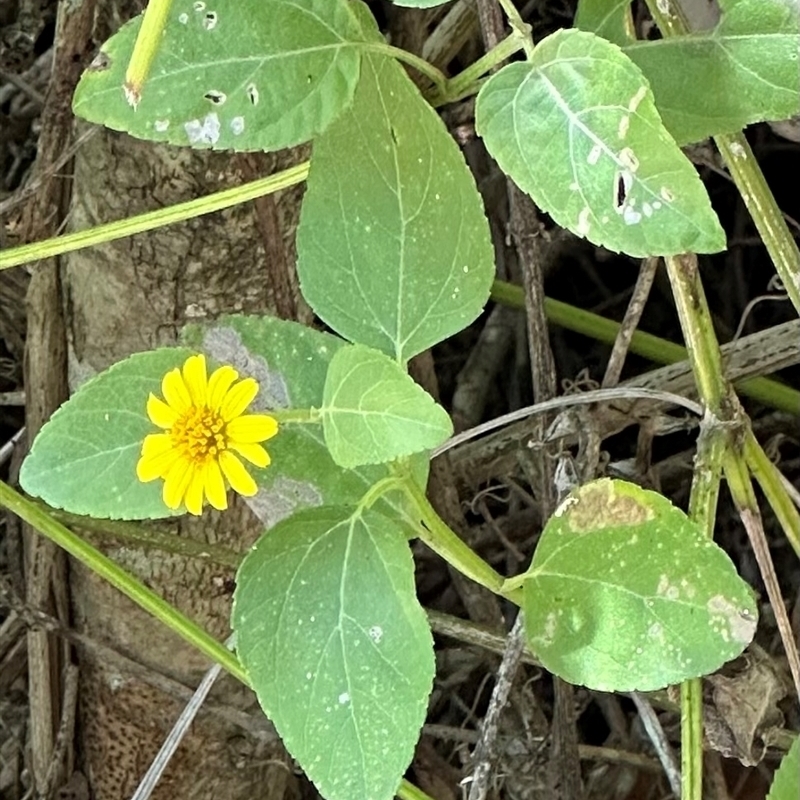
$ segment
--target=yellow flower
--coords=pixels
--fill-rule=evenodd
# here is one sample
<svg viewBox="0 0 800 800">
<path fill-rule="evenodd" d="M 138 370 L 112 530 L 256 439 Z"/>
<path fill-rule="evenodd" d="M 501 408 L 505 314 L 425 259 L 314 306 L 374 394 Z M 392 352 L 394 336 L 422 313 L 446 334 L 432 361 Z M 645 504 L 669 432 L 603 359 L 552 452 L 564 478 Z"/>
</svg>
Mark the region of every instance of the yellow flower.
<svg viewBox="0 0 800 800">
<path fill-rule="evenodd" d="M 162 380 L 163 401 L 151 393 L 146 404 L 149 419 L 165 432 L 145 436 L 136 476 L 143 482 L 164 478 L 163 499 L 168 508 L 177 509 L 183 502 L 190 514 L 201 515 L 204 498 L 217 510 L 227 509 L 226 484 L 243 496 L 254 496 L 258 490 L 256 484 L 237 455 L 262 468 L 270 464 L 270 457 L 260 443 L 274 436 L 278 430 L 278 422 L 269 415 L 243 413 L 258 393 L 258 384 L 252 377 L 240 380 L 237 371 L 229 366 L 219 367 L 208 379 L 204 355 L 188 357 L 182 369 L 176 368 L 167 373 Z"/>
</svg>

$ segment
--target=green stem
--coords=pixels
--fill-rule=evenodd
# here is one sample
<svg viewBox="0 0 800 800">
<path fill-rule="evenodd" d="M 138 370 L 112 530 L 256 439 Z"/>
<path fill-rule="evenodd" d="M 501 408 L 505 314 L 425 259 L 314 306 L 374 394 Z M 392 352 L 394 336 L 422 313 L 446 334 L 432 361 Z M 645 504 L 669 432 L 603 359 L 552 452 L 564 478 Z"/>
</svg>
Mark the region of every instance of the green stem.
<svg viewBox="0 0 800 800">
<path fill-rule="evenodd" d="M 404 779 L 403 779 L 397 790 L 396 796 L 402 800 L 432 800 L 432 798 L 415 785 Z"/>
<path fill-rule="evenodd" d="M 681 798 L 688 800 L 702 800 L 702 769 L 703 747 L 702 686 L 702 679 L 696 678 L 684 681 L 681 685 Z"/>
<path fill-rule="evenodd" d="M 772 193 L 744 134 L 740 133 L 716 136 L 714 140 L 766 247 L 786 291 L 798 314 L 800 314 L 800 250 Z"/>
<path fill-rule="evenodd" d="M 244 555 L 224 546 L 197 540 L 165 531 L 140 522 L 99 519 L 91 517 L 72 514 L 63 510 L 46 507 L 40 500 L 31 501 L 51 518 L 72 528 L 76 528 L 91 539 L 102 541 L 114 540 L 137 545 L 146 550 L 152 549 L 235 569 L 239 566 Z"/>
<path fill-rule="evenodd" d="M 798 654 L 795 634 L 783 600 L 775 568 L 770 555 L 750 472 L 739 448 L 732 448 L 725 462 L 725 474 L 730 494 L 736 508 L 745 526 L 766 589 L 767 597 L 775 615 L 777 626 L 787 658 L 795 689 L 795 694 L 800 693 L 800 658 Z"/>
<path fill-rule="evenodd" d="M 703 428 L 698 444 L 689 503 L 689 516 L 704 527 L 705 534 L 712 539 L 716 515 L 722 470 L 727 446 L 727 437 L 720 427 Z M 695 678 L 684 681 L 681 685 L 681 769 L 682 797 L 700 799 L 702 794 L 703 725 L 702 710 L 702 679 Z"/>
<path fill-rule="evenodd" d="M 248 677 L 235 656 L 221 643 L 217 641 L 200 627 L 103 554 L 52 518 L 41 508 L 15 491 L 5 483 L 0 482 L 0 505 L 6 508 L 30 525 L 38 532 L 59 546 L 117 589 L 195 648 L 206 655 L 243 683 L 249 686 Z"/>
<path fill-rule="evenodd" d="M 713 327 L 711 316 L 699 276 L 696 255 L 666 257 L 665 261 L 689 358 L 694 374 L 699 396 L 706 407 L 717 419 L 729 419 L 729 409 L 723 409 L 723 404 L 727 397 L 728 390 L 723 371 L 721 354 Z"/>
<path fill-rule="evenodd" d="M 504 39 L 480 58 L 447 82 L 443 98 L 433 98 L 434 105 L 455 102 L 476 92 L 478 79 L 487 73 L 514 54 L 525 47 L 525 40 L 515 30 L 511 35 Z"/>
<path fill-rule="evenodd" d="M 744 454 L 749 468 L 759 484 L 776 516 L 786 536 L 800 559 L 800 513 L 783 487 L 780 473 L 777 467 L 773 464 L 756 439 L 752 431 L 748 431 L 744 444 Z"/>
<path fill-rule="evenodd" d="M 292 408 L 282 409 L 270 409 L 265 413 L 277 420 L 279 424 L 318 424 L 322 418 L 319 410 L 314 408 L 306 409 L 296 409 Z"/>
<path fill-rule="evenodd" d="M 381 42 L 368 42 L 361 46 L 364 51 L 376 53 L 394 58 L 411 66 L 419 72 L 429 78 L 436 88 L 438 93 L 444 95 L 447 79 L 443 72 L 426 60 L 406 50 Z"/>
<path fill-rule="evenodd" d="M 724 377 L 720 349 L 713 329 L 710 313 L 699 276 L 696 257 L 692 255 L 665 258 L 665 261 L 682 329 L 699 394 L 708 412 L 698 447 L 698 458 L 694 473 L 688 514 L 710 538 L 713 534 L 723 462 L 727 453 L 728 437 L 719 425 L 720 421 L 730 419 L 733 413 L 728 396 L 729 389 Z M 702 800 L 703 725 L 702 720 L 702 689 L 697 679 L 690 679 L 681 684 L 682 799 L 687 800 Z"/>
<path fill-rule="evenodd" d="M 162 34 L 171 5 L 173 0 L 150 0 L 147 5 L 126 72 L 124 86 L 125 95 L 129 103 L 135 110 L 141 98 L 141 92 L 150 70 L 162 38 Z"/>
<path fill-rule="evenodd" d="M 520 35 L 527 58 L 530 59 L 533 53 L 534 47 L 533 41 L 531 35 L 531 26 L 524 21 L 514 3 L 513 0 L 498 0 L 498 1 L 506 16 L 513 31 Z"/>
<path fill-rule="evenodd" d="M 551 298 L 545 298 L 544 306 L 547 319 L 552 323 L 602 342 L 613 345 L 620 327 L 619 323 L 588 311 Z M 738 381 L 735 385 L 741 393 L 757 401 L 792 414 L 797 414 L 800 409 L 800 392 L 780 382 L 766 378 L 760 377 Z M 630 352 L 659 364 L 676 363 L 688 359 L 688 353 L 685 347 L 642 331 L 635 331 L 630 343 Z M 492 286 L 491 296 L 495 301 L 524 310 L 523 288 L 497 279 Z"/>
<path fill-rule="evenodd" d="M 417 527 L 420 539 L 461 573 L 498 595 L 502 595 L 518 605 L 521 605 L 521 593 L 518 589 L 510 592 L 504 590 L 505 579 L 480 557 L 453 531 L 444 523 L 428 500 L 423 489 L 414 480 L 409 478 L 402 483 L 402 487 L 415 506 L 423 524 Z"/>
<path fill-rule="evenodd" d="M 0 270 L 74 251 L 162 227 L 172 223 L 183 221 L 226 208 L 293 186 L 305 180 L 309 171 L 310 162 L 304 162 L 279 173 L 236 187 L 172 206 L 77 232 L 25 245 L 0 252 Z"/>
</svg>

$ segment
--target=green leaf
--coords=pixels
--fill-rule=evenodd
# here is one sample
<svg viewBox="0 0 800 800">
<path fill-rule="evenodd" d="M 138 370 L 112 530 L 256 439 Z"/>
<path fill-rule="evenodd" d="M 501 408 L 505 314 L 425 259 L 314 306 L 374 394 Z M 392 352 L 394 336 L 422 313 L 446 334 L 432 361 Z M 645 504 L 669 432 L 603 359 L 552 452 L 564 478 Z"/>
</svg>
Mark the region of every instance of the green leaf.
<svg viewBox="0 0 800 800">
<path fill-rule="evenodd" d="M 415 593 L 413 561 L 403 531 L 389 518 L 369 509 L 358 515 L 352 509 L 327 507 L 303 511 L 284 521 L 258 541 L 239 568 L 233 613 L 238 654 L 250 677 L 259 701 L 289 750 L 327 800 L 391 800 L 410 761 L 425 716 L 434 673 L 432 637 Z"/>
<path fill-rule="evenodd" d="M 592 34 L 566 29 L 548 37 L 537 46 L 531 61 L 508 64 L 485 83 L 479 94 L 476 107 L 476 127 L 492 154 L 506 173 L 562 226 L 609 249 L 639 256 L 718 251 L 725 247 L 725 237 L 698 174 L 663 127 L 644 76 L 618 47 Z"/>
<path fill-rule="evenodd" d="M 303 294 L 319 317 L 345 338 L 385 351 L 401 363 L 464 327 L 478 316 L 488 299 L 494 268 L 488 225 L 474 181 L 459 150 L 439 118 L 394 59 L 365 57 L 353 104 L 316 142 L 297 235 L 298 269 Z"/>
<path fill-rule="evenodd" d="M 575 27 L 581 30 L 595 34 L 619 46 L 623 46 L 635 40 L 635 32 L 633 28 L 630 0 L 579 0 L 574 23 Z"/>
<path fill-rule="evenodd" d="M 753 638 L 758 611 L 750 587 L 741 580 L 728 556 L 663 496 L 622 481 L 602 479 L 580 487 L 560 507 L 546 525 L 523 586 L 523 604 L 529 643 L 546 668 L 567 681 L 601 691 L 649 691 L 712 672 L 724 663 L 738 656 Z"/>
<path fill-rule="evenodd" d="M 250 408 L 257 410 L 289 407 L 308 408 L 321 405 L 328 365 L 334 353 L 345 344 L 342 340 L 290 322 L 267 317 L 222 317 L 210 326 L 191 325 L 184 330 L 185 343 L 193 349 L 169 348 L 137 354 L 117 364 L 84 384 L 42 429 L 22 467 L 20 481 L 24 490 L 57 508 L 101 518 L 146 519 L 167 517 L 175 514 L 162 502 L 162 482 L 139 483 L 135 470 L 145 435 L 158 431 L 146 415 L 146 402 L 150 391 L 160 396 L 162 375 L 185 362 L 186 358 L 201 349 L 215 363 L 227 363 L 260 383 L 260 393 Z M 267 469 L 248 468 L 260 487 L 257 496 L 245 500 L 268 528 L 299 508 L 329 504 L 356 504 L 370 487 L 390 474 L 385 466 L 366 466 L 346 471 L 335 464 L 327 450 L 321 424 L 311 425 L 282 425 L 279 435 L 266 443 L 273 462 Z M 378 500 L 375 507 L 412 526 L 418 517 L 401 492 L 389 492 Z M 423 452 L 412 459 L 411 466 L 419 485 L 426 484 L 429 459 Z"/>
<path fill-rule="evenodd" d="M 800 65 L 798 61 L 798 35 L 800 31 L 797 2 L 793 0 L 722 0 L 723 17 L 714 31 L 656 41 L 640 42 L 626 47 L 625 52 L 641 69 L 649 81 L 665 126 L 680 144 L 699 141 L 709 136 L 735 132 L 753 122 L 788 118 L 800 111 Z"/>
<path fill-rule="evenodd" d="M 343 347 L 332 358 L 328 372 L 321 411 L 326 444 L 335 462 L 344 467 L 383 463 L 435 447 L 453 433 L 452 423 L 446 411 L 395 362 L 382 353 L 360 345 Z"/>
<path fill-rule="evenodd" d="M 445 4 L 448 0 L 392 0 L 394 5 L 405 7 L 424 8 L 430 8 Z"/>
<path fill-rule="evenodd" d="M 232 364 L 242 375 L 252 376 L 262 389 L 251 407 L 255 410 L 283 408 L 309 408 L 322 406 L 324 387 L 330 361 L 346 344 L 343 340 L 296 323 L 267 316 L 234 315 L 222 317 L 207 325 L 191 325 L 184 329 L 184 341 L 219 362 Z M 383 465 L 362 466 L 355 469 L 343 469 L 334 462 L 326 446 L 321 424 L 287 424 L 281 426 L 279 434 L 267 443 L 273 461 L 267 469 L 249 468 L 259 486 L 258 495 L 244 499 L 268 529 L 300 508 L 323 505 L 348 505 L 358 503 L 370 487 L 390 474 Z M 413 523 L 417 519 L 403 493 L 393 492 L 382 496 L 375 507 L 398 519 Z M 426 485 L 429 457 L 421 453 L 412 463 L 419 485 Z"/>
<path fill-rule="evenodd" d="M 796 800 L 800 795 L 800 737 L 797 737 L 788 751 L 775 774 L 772 785 L 766 800 Z"/>
<path fill-rule="evenodd" d="M 86 383 L 55 413 L 38 434 L 20 472 L 20 484 L 27 493 L 41 498 L 51 506 L 79 514 L 118 519 L 146 519 L 166 517 L 175 514 L 162 501 L 162 480 L 141 484 L 136 475 L 136 467 L 145 435 L 158 431 L 146 414 L 146 404 L 150 391 L 160 396 L 162 378 L 169 370 L 182 365 L 193 352 L 182 348 L 167 348 L 137 354 L 113 366 Z"/>
<path fill-rule="evenodd" d="M 73 108 L 77 116 L 144 139 L 202 148 L 245 150 L 275 150 L 307 141 L 327 127 L 350 104 L 359 74 L 359 43 L 364 37 L 347 0 L 216 0 L 212 3 L 174 0 L 160 46 L 137 108 L 130 107 L 122 88 L 126 69 L 141 22 L 141 16 L 122 27 L 103 47 L 101 55 L 84 74 L 75 93 Z"/>
</svg>

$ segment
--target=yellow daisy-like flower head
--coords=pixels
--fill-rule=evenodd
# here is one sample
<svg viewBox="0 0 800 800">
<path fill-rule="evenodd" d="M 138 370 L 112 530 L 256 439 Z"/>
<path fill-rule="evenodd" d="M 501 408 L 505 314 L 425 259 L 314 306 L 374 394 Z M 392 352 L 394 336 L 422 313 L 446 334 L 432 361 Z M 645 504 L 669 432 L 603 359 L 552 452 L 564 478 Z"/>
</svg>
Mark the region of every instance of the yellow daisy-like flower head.
<svg viewBox="0 0 800 800">
<path fill-rule="evenodd" d="M 252 496 L 257 492 L 256 484 L 239 457 L 263 468 L 270 464 L 270 456 L 260 443 L 274 436 L 278 430 L 278 422 L 269 415 L 244 413 L 257 394 L 259 384 L 252 378 L 239 379 L 237 371 L 229 366 L 219 367 L 208 379 L 204 355 L 188 357 L 182 369 L 176 368 L 167 373 L 162 380 L 163 400 L 151 393 L 147 402 L 147 412 L 151 421 L 164 431 L 145 436 L 136 476 L 143 482 L 164 479 L 163 500 L 169 508 L 176 509 L 183 503 L 190 514 L 200 515 L 205 499 L 217 510 L 227 509 L 226 484 L 241 495 Z"/>
</svg>

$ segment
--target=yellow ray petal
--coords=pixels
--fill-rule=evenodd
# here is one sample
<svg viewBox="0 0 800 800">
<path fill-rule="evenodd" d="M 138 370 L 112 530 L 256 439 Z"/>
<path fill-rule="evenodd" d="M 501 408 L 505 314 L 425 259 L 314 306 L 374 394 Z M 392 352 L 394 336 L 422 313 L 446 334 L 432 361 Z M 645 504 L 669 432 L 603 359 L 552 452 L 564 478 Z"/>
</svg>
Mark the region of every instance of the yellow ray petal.
<svg viewBox="0 0 800 800">
<path fill-rule="evenodd" d="M 271 463 L 270 457 L 266 450 L 259 444 L 253 443 L 241 443 L 232 441 L 228 443 L 230 448 L 258 467 L 264 468 Z"/>
<path fill-rule="evenodd" d="M 225 510 L 227 507 L 227 502 L 226 491 L 222 474 L 218 462 L 213 459 L 209 459 L 204 466 L 204 481 L 205 495 L 211 505 L 218 510 Z"/>
<path fill-rule="evenodd" d="M 173 445 L 171 436 L 166 433 L 158 433 L 156 434 L 148 434 L 143 441 L 141 455 L 144 456 L 152 456 L 168 451 Z"/>
<path fill-rule="evenodd" d="M 198 516 L 202 514 L 204 490 L 204 476 L 202 470 L 195 468 L 185 494 L 184 501 L 187 511 L 192 514 Z"/>
<path fill-rule="evenodd" d="M 258 393 L 258 384 L 253 378 L 246 378 L 241 381 L 230 388 L 223 400 L 220 407 L 220 412 L 223 418 L 227 422 L 242 414 Z"/>
<path fill-rule="evenodd" d="M 162 450 L 160 441 L 156 444 L 148 444 L 148 440 L 155 440 L 158 434 L 146 437 L 143 447 L 142 455 L 137 463 L 136 470 L 137 478 L 142 482 L 148 482 L 166 475 L 176 462 L 181 459 L 180 452 L 170 447 Z"/>
<path fill-rule="evenodd" d="M 238 372 L 228 365 L 224 365 L 213 372 L 209 380 L 208 387 L 208 407 L 214 410 L 219 410 L 223 400 L 230 387 L 238 378 Z"/>
<path fill-rule="evenodd" d="M 192 400 L 194 406 L 201 407 L 206 404 L 207 396 L 207 374 L 205 356 L 200 353 L 187 359 L 183 368 L 183 378 Z"/>
<path fill-rule="evenodd" d="M 166 374 L 162 381 L 162 392 L 167 403 L 179 414 L 185 412 L 191 405 L 191 398 L 190 394 L 179 369 L 175 368 Z"/>
<path fill-rule="evenodd" d="M 147 413 L 151 421 L 156 425 L 162 428 L 167 429 L 171 428 L 175 423 L 179 415 L 172 406 L 168 405 L 157 397 L 151 392 L 147 402 Z"/>
<path fill-rule="evenodd" d="M 241 495 L 246 496 L 254 496 L 257 492 L 257 486 L 254 480 L 246 470 L 243 464 L 234 454 L 229 451 L 224 451 L 220 454 L 219 461 L 220 467 L 224 476 L 229 483 L 232 489 Z"/>
<path fill-rule="evenodd" d="M 273 417 L 266 415 L 255 414 L 239 416 L 233 419 L 226 425 L 226 433 L 230 441 L 235 441 L 239 443 L 250 443 L 261 442 L 273 437 L 278 431 L 278 423 Z"/>
<path fill-rule="evenodd" d="M 183 500 L 189 485 L 192 479 L 195 466 L 189 461 L 181 459 L 174 463 L 165 476 L 165 481 L 163 489 L 163 498 L 165 503 L 169 508 L 174 509 L 178 508 Z"/>
</svg>

